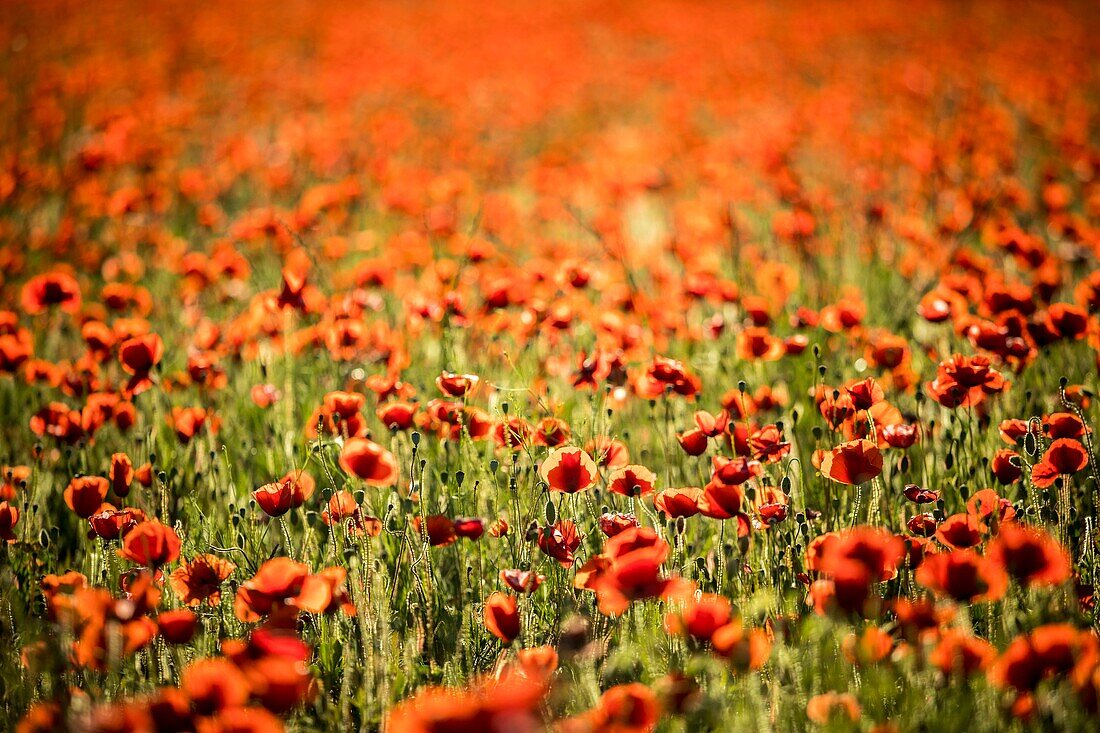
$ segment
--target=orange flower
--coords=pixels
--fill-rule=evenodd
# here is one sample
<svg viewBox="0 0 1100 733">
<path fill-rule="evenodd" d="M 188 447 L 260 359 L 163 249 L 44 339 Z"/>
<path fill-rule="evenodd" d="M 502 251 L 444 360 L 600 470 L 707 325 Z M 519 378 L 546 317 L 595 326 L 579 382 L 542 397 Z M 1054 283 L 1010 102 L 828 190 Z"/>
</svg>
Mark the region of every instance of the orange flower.
<svg viewBox="0 0 1100 733">
<path fill-rule="evenodd" d="M 881 474 L 883 466 L 882 456 L 877 446 L 871 440 L 859 439 L 841 444 L 829 451 L 825 452 L 821 459 L 820 470 L 822 474 L 836 482 L 849 485 L 858 485 L 868 482 Z"/>
<path fill-rule="evenodd" d="M 81 307 L 81 292 L 77 281 L 70 274 L 60 271 L 55 271 L 35 276 L 27 281 L 21 290 L 20 303 L 25 313 L 32 315 L 41 313 L 51 307 L 56 306 L 67 313 L 76 313 Z"/>
<path fill-rule="evenodd" d="M 342 448 L 339 460 L 341 467 L 347 472 L 358 477 L 370 486 L 383 487 L 393 486 L 397 481 L 399 473 L 396 458 L 382 446 L 366 438 L 354 437 L 346 440 Z"/>
<path fill-rule="evenodd" d="M 169 577 L 169 584 L 182 602 L 190 606 L 199 606 L 204 600 L 211 606 L 217 606 L 220 601 L 220 586 L 237 568 L 232 562 L 212 554 L 203 554 L 181 564 Z"/>
<path fill-rule="evenodd" d="M 123 545 L 119 552 L 119 556 L 146 567 L 159 567 L 178 560 L 181 542 L 174 530 L 156 520 L 149 520 L 140 523 L 127 533 L 123 541 Z"/>
<path fill-rule="evenodd" d="M 106 478 L 95 476 L 81 476 L 71 480 L 64 492 L 65 503 L 78 516 L 85 519 L 99 512 L 109 490 L 110 485 Z"/>
<path fill-rule="evenodd" d="M 588 453 L 576 447 L 556 448 L 542 463 L 539 469 L 540 475 L 552 491 L 557 491 L 572 494 L 590 488 L 598 478 L 598 471 L 595 463 Z"/>
<path fill-rule="evenodd" d="M 484 624 L 489 631 L 507 646 L 520 634 L 520 620 L 515 597 L 507 595 L 498 591 L 491 594 L 485 602 L 484 613 Z"/>
<path fill-rule="evenodd" d="M 949 553 L 935 554 L 925 558 L 915 575 L 918 583 L 940 595 L 962 602 L 993 601 L 1002 597 L 1007 587 L 1007 576 L 999 564 L 979 555 L 972 550 L 955 550 Z"/>
<path fill-rule="evenodd" d="M 1040 585 L 1055 586 L 1066 582 L 1072 576 L 1072 563 L 1068 554 L 1059 542 L 1042 529 L 1027 527 L 1016 522 L 1005 522 L 1000 528 L 996 539 L 990 547 L 989 557 L 1002 565 L 1009 574 L 1023 583 L 1032 586 Z"/>
</svg>

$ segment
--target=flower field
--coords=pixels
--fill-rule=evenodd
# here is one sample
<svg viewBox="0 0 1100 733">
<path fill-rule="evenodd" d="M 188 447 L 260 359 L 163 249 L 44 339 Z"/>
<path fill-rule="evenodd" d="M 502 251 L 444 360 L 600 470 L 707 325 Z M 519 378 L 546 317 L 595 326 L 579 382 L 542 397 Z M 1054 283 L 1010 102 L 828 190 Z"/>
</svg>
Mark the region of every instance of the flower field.
<svg viewBox="0 0 1100 733">
<path fill-rule="evenodd" d="M 1100 469 L 1094 432 L 1100 388 L 1100 14 L 1091 3 L 946 2 L 489 1 L 90 3 L 45 0 L 0 8 L 0 730 L 190 733 L 301 731 L 639 733 L 646 731 L 1086 731 L 1100 726 L 1100 639 L 1094 587 L 1100 580 Z"/>
</svg>

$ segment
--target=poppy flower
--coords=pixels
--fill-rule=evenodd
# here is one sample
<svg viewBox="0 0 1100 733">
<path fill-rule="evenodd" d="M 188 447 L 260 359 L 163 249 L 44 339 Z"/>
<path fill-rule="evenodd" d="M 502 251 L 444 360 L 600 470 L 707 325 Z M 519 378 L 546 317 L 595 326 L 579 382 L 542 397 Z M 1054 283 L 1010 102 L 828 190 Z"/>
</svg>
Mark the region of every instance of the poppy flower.
<svg viewBox="0 0 1100 733">
<path fill-rule="evenodd" d="M 517 417 L 512 417 L 496 422 L 493 427 L 492 432 L 495 443 L 502 448 L 507 448 L 513 451 L 518 451 L 530 442 L 531 428 L 527 422 Z"/>
<path fill-rule="evenodd" d="M 978 519 L 970 513 L 960 513 L 951 516 L 942 521 L 936 531 L 936 537 L 942 543 L 954 549 L 963 549 L 976 546 L 983 541 L 983 537 L 988 528 Z"/>
<path fill-rule="evenodd" d="M 638 465 L 627 465 L 614 470 L 607 478 L 607 487 L 609 491 L 626 496 L 643 496 L 655 491 L 656 475 L 646 467 Z"/>
<path fill-rule="evenodd" d="M 1000 564 L 981 556 L 969 548 L 927 556 L 916 572 L 916 579 L 918 583 L 939 595 L 948 597 L 960 602 L 994 601 L 1002 597 L 1007 587 L 1007 577 Z"/>
<path fill-rule="evenodd" d="M 443 547 L 451 545 L 456 541 L 458 536 L 454 522 L 448 517 L 441 515 L 432 515 L 427 518 L 426 531 L 429 545 L 433 547 Z M 413 521 L 414 526 L 419 532 L 421 525 L 420 517 L 416 516 Z"/>
<path fill-rule="evenodd" d="M 585 444 L 585 451 L 592 456 L 598 467 L 610 469 L 617 469 L 630 463 L 630 453 L 626 445 L 621 441 L 603 436 L 599 436 Z"/>
<path fill-rule="evenodd" d="M 537 444 L 553 448 L 564 444 L 570 437 L 571 431 L 567 423 L 559 418 L 551 417 L 547 417 L 540 421 L 536 427 L 535 436 Z"/>
<path fill-rule="evenodd" d="M 276 557 L 265 562 L 259 567 L 251 579 L 241 584 L 234 602 L 235 613 L 238 619 L 244 622 L 253 622 L 259 620 L 298 595 L 302 590 L 309 575 L 308 566 L 286 557 Z"/>
<path fill-rule="evenodd" d="M 111 463 L 108 476 L 111 483 L 111 489 L 117 497 L 124 498 L 129 494 L 131 484 L 134 477 L 134 471 L 132 462 L 126 453 L 114 453 L 111 457 Z"/>
<path fill-rule="evenodd" d="M 294 491 L 292 483 L 288 481 L 266 484 L 253 491 L 252 496 L 261 509 L 270 517 L 279 517 L 285 514 L 291 509 Z"/>
<path fill-rule="evenodd" d="M 728 410 L 723 410 L 716 415 L 703 411 L 696 411 L 694 415 L 694 420 L 696 427 L 702 434 L 708 438 L 714 438 L 724 434 L 727 430 L 730 419 Z"/>
<path fill-rule="evenodd" d="M 915 484 L 907 484 L 904 488 L 903 492 L 906 498 L 918 504 L 934 503 L 940 499 L 940 492 L 924 488 Z"/>
<path fill-rule="evenodd" d="M 498 591 L 492 593 L 485 602 L 483 617 L 486 629 L 501 640 L 504 645 L 510 645 L 520 634 L 520 619 L 517 607 L 516 598 Z"/>
<path fill-rule="evenodd" d="M 881 474 L 883 466 L 882 456 L 877 446 L 869 440 L 860 439 L 841 444 L 824 454 L 821 461 L 820 470 L 823 475 L 836 482 L 848 485 L 858 485 L 868 482 Z"/>
<path fill-rule="evenodd" d="M 268 384 L 257 384 L 252 387 L 250 391 L 250 397 L 255 405 L 262 409 L 266 409 L 277 403 L 281 398 L 281 393 L 274 385 Z"/>
<path fill-rule="evenodd" d="M 677 434 L 676 438 L 681 447 L 687 455 L 695 457 L 702 455 L 706 450 L 708 446 L 708 439 L 706 433 L 697 428 L 696 428 Z"/>
<path fill-rule="evenodd" d="M 979 355 L 970 357 L 957 354 L 939 364 L 936 377 L 928 386 L 929 392 L 940 404 L 948 408 L 975 407 L 983 403 L 989 396 L 1001 393 L 1009 387 L 1008 383 L 998 371 L 992 368 L 990 357 Z"/>
<path fill-rule="evenodd" d="M 1000 496 L 992 489 L 983 489 L 971 495 L 967 502 L 967 512 L 983 520 L 987 520 L 995 515 L 998 521 L 1003 522 L 1013 519 L 1016 515 L 1015 509 L 1009 500 Z"/>
<path fill-rule="evenodd" d="M 882 388 L 873 377 L 869 377 L 857 382 L 856 382 L 845 388 L 847 393 L 851 399 L 856 410 L 868 410 L 877 403 L 886 398 Z"/>
<path fill-rule="evenodd" d="M 645 733 L 654 729 L 658 723 L 661 712 L 660 704 L 655 695 L 649 688 L 640 683 L 629 683 L 615 686 L 604 692 L 594 709 L 580 716 L 578 730 L 593 730 L 620 731 L 634 733 Z"/>
<path fill-rule="evenodd" d="M 921 537 L 930 537 L 936 534 L 938 527 L 937 522 L 933 514 L 925 512 L 914 516 L 907 520 L 906 525 L 907 530 L 914 535 Z"/>
<path fill-rule="evenodd" d="M 7 500 L 0 502 L 0 539 L 13 543 L 17 540 L 14 529 L 20 518 L 20 511 L 18 507 L 11 505 Z"/>
<path fill-rule="evenodd" d="M 595 463 L 588 453 L 578 448 L 568 447 L 555 449 L 541 464 L 539 470 L 540 475 L 552 491 L 562 492 L 572 494 L 590 488 L 598 478 L 598 471 Z"/>
<path fill-rule="evenodd" d="M 881 662 L 889 656 L 894 648 L 893 638 L 887 633 L 877 626 L 870 626 L 859 634 L 852 633 L 844 638 L 841 647 L 845 657 L 849 662 L 855 665 L 869 666 Z"/>
<path fill-rule="evenodd" d="M 479 377 L 475 375 L 463 375 L 446 372 L 443 372 L 436 380 L 436 385 L 444 395 L 457 398 L 465 397 L 472 392 L 479 382 Z"/>
<path fill-rule="evenodd" d="M 459 537 L 474 540 L 479 539 L 485 533 L 485 524 L 483 520 L 479 518 L 456 518 L 454 521 L 455 534 Z"/>
<path fill-rule="evenodd" d="M 555 524 L 538 530 L 538 546 L 543 553 L 558 561 L 565 568 L 572 567 L 574 560 L 574 552 L 580 545 L 580 536 L 574 523 L 569 520 L 560 520 Z"/>
<path fill-rule="evenodd" d="M 188 700 L 192 709 L 201 715 L 212 715 L 221 711 L 243 707 L 251 695 L 251 688 L 246 677 L 235 664 L 224 658 L 211 658 L 194 661 L 182 670 L 180 678 L 180 689 Z"/>
<path fill-rule="evenodd" d="M 639 521 L 633 514 L 627 513 L 615 513 L 605 512 L 599 517 L 598 524 L 602 533 L 608 537 L 612 537 L 628 529 L 639 526 Z"/>
<path fill-rule="evenodd" d="M 1007 486 L 1022 478 L 1023 471 L 1019 455 L 1011 449 L 1000 449 L 995 453 L 991 462 L 991 469 L 999 484 Z"/>
<path fill-rule="evenodd" d="M 846 719 L 854 723 L 858 721 L 862 715 L 862 709 L 855 697 L 848 693 L 839 693 L 832 691 L 816 695 L 807 702 L 806 713 L 810 721 L 820 725 L 825 725 L 834 719 L 841 720 Z"/>
<path fill-rule="evenodd" d="M 558 653 L 553 647 L 547 646 L 537 647 L 519 650 L 517 654 L 517 663 L 524 675 L 529 678 L 536 680 L 548 680 L 558 667 L 559 661 Z"/>
<path fill-rule="evenodd" d="M 695 487 L 665 489 L 657 493 L 654 497 L 654 507 L 670 518 L 694 516 L 699 513 L 699 502 L 703 494 L 703 490 Z"/>
<path fill-rule="evenodd" d="M 782 433 L 777 425 L 770 424 L 752 433 L 749 438 L 749 445 L 755 460 L 767 463 L 774 463 L 787 456 L 791 450 L 790 442 L 783 440 Z"/>
<path fill-rule="evenodd" d="M 147 334 L 124 340 L 119 347 L 119 360 L 123 370 L 128 374 L 135 377 L 144 377 L 159 363 L 163 355 L 164 348 L 162 339 L 156 334 Z"/>
<path fill-rule="evenodd" d="M 98 512 L 106 497 L 110 487 L 109 482 L 104 478 L 96 476 L 84 476 L 73 478 L 64 491 L 64 500 L 68 507 L 81 518 L 86 519 Z"/>
<path fill-rule="evenodd" d="M 148 520 L 138 524 L 125 535 L 122 547 L 119 551 L 119 556 L 145 567 L 159 567 L 178 560 L 181 543 L 180 539 L 173 529 L 155 520 Z"/>
<path fill-rule="evenodd" d="M 820 556 L 814 565 L 823 573 L 834 575 L 853 563 L 863 568 L 872 582 L 882 582 L 893 578 L 904 557 L 904 544 L 900 538 L 885 529 L 873 527 L 856 527 L 834 535 L 832 540 L 825 542 L 820 548 Z"/>
<path fill-rule="evenodd" d="M 501 580 L 517 593 L 533 593 L 542 583 L 545 579 L 545 577 L 532 571 L 527 571 L 512 569 L 508 569 L 500 571 L 500 576 Z"/>
<path fill-rule="evenodd" d="M 187 644 L 194 637 L 200 626 L 197 616 L 191 611 L 187 609 L 181 609 L 172 611 L 166 611 L 159 614 L 156 619 L 160 635 L 169 643 L 176 645 Z"/>
<path fill-rule="evenodd" d="M 116 510 L 109 504 L 103 504 L 98 512 L 88 519 L 93 531 L 97 536 L 107 540 L 114 540 L 124 536 L 134 527 L 148 518 L 141 509 L 133 508 L 125 508 L 121 510 Z"/>
<path fill-rule="evenodd" d="M 211 606 L 217 606 L 220 601 L 220 586 L 237 568 L 232 562 L 213 554 L 202 554 L 182 563 L 168 578 L 169 585 L 184 604 L 194 607 L 205 601 Z"/>
<path fill-rule="evenodd" d="M 1041 488 L 1049 488 L 1059 477 L 1075 474 L 1084 468 L 1088 463 L 1088 454 L 1084 447 L 1079 441 L 1069 438 L 1061 438 L 1052 442 L 1044 454 L 1041 460 L 1032 467 L 1031 479 L 1035 486 Z"/>
<path fill-rule="evenodd" d="M 732 610 L 731 604 L 727 598 L 714 594 L 704 593 L 698 598 L 693 597 L 686 601 L 681 610 L 668 613 L 665 618 L 665 629 L 669 634 L 686 635 L 703 642 L 709 642 L 717 630 L 729 623 Z"/>
<path fill-rule="evenodd" d="M 54 306 L 67 313 L 77 313 L 81 308 L 81 290 L 75 278 L 65 272 L 53 271 L 33 277 L 24 284 L 20 294 L 20 302 L 24 312 L 30 315 L 39 314 Z"/>
<path fill-rule="evenodd" d="M 884 426 L 881 431 L 881 438 L 891 447 L 901 449 L 907 449 L 916 443 L 920 433 L 919 426 L 912 424 L 905 424 L 899 423 Z"/>
<path fill-rule="evenodd" d="M 396 458 L 382 446 L 366 438 L 354 437 L 346 440 L 341 450 L 339 461 L 342 468 L 347 472 L 360 478 L 368 485 L 380 487 L 389 487 L 396 483 L 399 473 Z"/>
<path fill-rule="evenodd" d="M 414 426 L 418 408 L 417 404 L 400 401 L 395 401 L 379 406 L 376 413 L 381 422 L 390 430 L 408 430 Z"/>
<path fill-rule="evenodd" d="M 1028 527 L 1015 522 L 1007 522 L 1001 525 L 997 537 L 989 548 L 989 557 L 1002 565 L 1009 574 L 1026 585 L 1056 586 L 1066 582 L 1072 576 L 1072 564 L 1068 554 L 1058 541 L 1041 529 Z"/>
</svg>

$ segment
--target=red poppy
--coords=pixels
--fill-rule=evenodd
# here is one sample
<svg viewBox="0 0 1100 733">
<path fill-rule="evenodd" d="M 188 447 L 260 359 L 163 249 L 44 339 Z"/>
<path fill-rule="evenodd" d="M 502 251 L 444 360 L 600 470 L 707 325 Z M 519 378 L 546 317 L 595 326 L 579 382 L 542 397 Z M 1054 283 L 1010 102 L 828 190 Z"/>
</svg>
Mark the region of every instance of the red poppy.
<svg viewBox="0 0 1100 733">
<path fill-rule="evenodd" d="M 961 602 L 993 601 L 1003 596 L 1007 586 L 1007 576 L 999 564 L 981 556 L 972 550 L 964 549 L 928 556 L 916 571 L 916 579 L 918 583 L 940 595 L 949 597 Z"/>
<path fill-rule="evenodd" d="M 110 487 L 109 482 L 104 478 L 96 476 L 84 476 L 73 478 L 64 491 L 64 500 L 68 507 L 80 517 L 86 519 L 98 512 L 106 497 Z"/>
<path fill-rule="evenodd" d="M 510 645 L 520 634 L 520 619 L 517 607 L 516 598 L 498 591 L 492 593 L 485 602 L 483 618 L 487 630 L 502 641 L 504 645 Z"/>
<path fill-rule="evenodd" d="M 984 535 L 989 528 L 973 515 L 969 513 L 959 513 L 951 516 L 942 521 L 937 529 L 936 536 L 940 542 L 954 549 L 963 549 L 978 546 L 983 540 Z"/>
<path fill-rule="evenodd" d="M 397 482 L 399 472 L 396 459 L 390 452 L 380 445 L 366 438 L 353 437 L 346 440 L 341 450 L 339 461 L 342 468 L 347 472 L 360 478 L 368 485 L 380 487 L 389 487 Z"/>
<path fill-rule="evenodd" d="M 729 623 L 732 610 L 729 600 L 723 596 L 705 593 L 698 598 L 692 597 L 687 600 L 681 610 L 668 613 L 665 618 L 665 627 L 669 634 L 686 635 L 703 642 L 709 642 L 717 630 Z"/>
<path fill-rule="evenodd" d="M 1002 485 L 1010 485 L 1021 478 L 1023 472 L 1019 455 L 1011 449 L 1000 449 L 995 453 L 991 463 L 991 469 L 998 482 Z"/>
<path fill-rule="evenodd" d="M 859 439 L 839 445 L 822 456 L 820 468 L 822 474 L 835 481 L 849 485 L 863 484 L 882 474 L 883 462 L 881 452 L 873 442 L 863 439 Z"/>
<path fill-rule="evenodd" d="M 940 499 L 940 492 L 924 488 L 914 484 L 907 484 L 904 488 L 903 493 L 907 499 L 918 504 L 934 503 Z"/>
<path fill-rule="evenodd" d="M 122 547 L 119 551 L 119 556 L 146 567 L 159 567 L 172 562 L 178 559 L 181 543 L 180 539 L 173 529 L 155 520 L 148 520 L 138 524 L 125 535 Z"/>
<path fill-rule="evenodd" d="M 558 561 L 562 566 L 567 568 L 572 567 L 574 560 L 574 551 L 580 546 L 580 536 L 574 523 L 570 520 L 562 520 L 551 526 L 538 529 L 538 546 L 542 552 Z"/>
<path fill-rule="evenodd" d="M 501 580 L 517 593 L 533 593 L 542 583 L 546 579 L 543 575 L 528 571 L 512 569 L 509 569 L 500 571 L 500 576 Z"/>
<path fill-rule="evenodd" d="M 291 509 L 294 494 L 292 482 L 287 481 L 265 484 L 252 492 L 252 496 L 263 511 L 270 517 L 279 517 L 285 514 Z"/>
<path fill-rule="evenodd" d="M 708 446 L 708 439 L 706 434 L 698 428 L 695 428 L 682 433 L 678 433 L 676 437 L 679 444 L 686 454 L 694 457 L 702 455 L 706 450 Z"/>
<path fill-rule="evenodd" d="M 1031 481 L 1039 488 L 1046 488 L 1052 485 L 1059 477 L 1075 474 L 1084 468 L 1088 463 L 1088 454 L 1084 447 L 1079 441 L 1069 438 L 1060 438 L 1052 442 L 1040 461 L 1032 467 Z"/>
<path fill-rule="evenodd" d="M 191 611 L 187 609 L 161 612 L 156 619 L 160 635 L 170 644 L 179 645 L 189 643 L 198 630 L 200 626 L 197 616 Z"/>
<path fill-rule="evenodd" d="M 56 306 L 67 313 L 76 313 L 81 308 L 81 289 L 74 277 L 67 273 L 59 271 L 53 271 L 33 277 L 24 284 L 20 296 L 20 303 L 25 313 L 32 315 L 41 313 L 51 307 Z"/>
<path fill-rule="evenodd" d="M 699 513 L 699 503 L 703 495 L 703 490 L 695 487 L 664 489 L 654 496 L 654 507 L 670 518 L 694 516 Z"/>
<path fill-rule="evenodd" d="M 483 535 L 485 531 L 485 524 L 483 520 L 479 518 L 456 518 L 454 521 L 455 534 L 459 537 L 474 540 L 480 539 Z"/>
<path fill-rule="evenodd" d="M 576 447 L 556 448 L 543 462 L 539 469 L 540 475 L 552 491 L 557 491 L 572 494 L 590 488 L 598 478 L 598 471 L 595 463 L 588 453 Z"/>
<path fill-rule="evenodd" d="M 183 563 L 169 576 L 169 585 L 184 604 L 191 606 L 198 606 L 204 601 L 213 606 L 217 606 L 220 600 L 220 586 L 237 568 L 232 562 L 213 554 L 203 554 Z"/>
<path fill-rule="evenodd" d="M 477 385 L 480 379 L 475 375 L 463 375 L 444 372 L 436 379 L 436 385 L 444 395 L 457 398 L 464 397 L 471 393 Z"/>
<path fill-rule="evenodd" d="M 115 495 L 121 498 L 126 497 L 129 493 L 131 484 L 134 477 L 134 471 L 132 462 L 126 453 L 114 453 L 111 458 L 111 463 L 109 471 L 109 477 L 111 484 L 111 488 Z"/>
<path fill-rule="evenodd" d="M 990 547 L 989 557 L 1002 565 L 1009 574 L 1026 585 L 1059 585 L 1069 580 L 1072 574 L 1072 564 L 1068 554 L 1058 541 L 1041 529 L 1028 527 L 1015 522 L 1006 522 L 1000 527 L 997 538 Z"/>
<path fill-rule="evenodd" d="M 11 505 L 7 500 L 0 502 L 0 539 L 12 543 L 17 540 L 14 529 L 20 518 L 20 511 L 18 507 Z"/>
<path fill-rule="evenodd" d="M 609 491 L 626 496 L 644 496 L 654 491 L 657 478 L 655 474 L 646 467 L 638 465 L 627 465 L 614 470 L 607 478 L 607 487 Z"/>
</svg>

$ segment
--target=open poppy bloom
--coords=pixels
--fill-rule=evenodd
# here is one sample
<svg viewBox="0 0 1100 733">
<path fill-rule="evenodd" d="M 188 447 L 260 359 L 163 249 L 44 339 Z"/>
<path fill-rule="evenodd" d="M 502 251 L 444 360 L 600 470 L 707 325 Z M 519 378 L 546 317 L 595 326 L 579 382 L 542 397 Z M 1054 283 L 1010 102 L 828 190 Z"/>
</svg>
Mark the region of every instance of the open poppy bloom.
<svg viewBox="0 0 1100 733">
<path fill-rule="evenodd" d="M 81 518 L 86 519 L 97 513 L 106 498 L 110 485 L 106 478 L 95 476 L 84 476 L 72 479 L 64 492 L 64 499 L 69 508 Z"/>
<path fill-rule="evenodd" d="M 996 538 L 990 546 L 989 557 L 1002 565 L 1007 572 L 1022 583 L 1029 585 L 1055 586 L 1063 584 L 1070 579 L 1072 572 L 1071 558 L 1059 542 L 1042 529 L 1025 526 L 1016 522 L 1006 522 L 1000 527 Z"/>
<path fill-rule="evenodd" d="M 570 520 L 561 520 L 551 526 L 539 529 L 537 542 L 541 551 L 556 560 L 565 568 L 572 567 L 574 560 L 574 552 L 580 545 L 581 538 L 575 524 Z"/>
<path fill-rule="evenodd" d="M 614 470 L 607 478 L 607 486 L 609 491 L 626 496 L 643 496 L 654 491 L 657 478 L 655 474 L 646 467 L 637 465 L 627 465 Z"/>
<path fill-rule="evenodd" d="M 508 645 L 518 637 L 520 632 L 520 619 L 517 609 L 516 598 L 500 592 L 494 592 L 486 600 L 483 613 L 485 626 L 491 633 L 502 641 L 504 645 Z"/>
<path fill-rule="evenodd" d="M 655 494 L 654 499 L 655 508 L 670 518 L 694 516 L 700 512 L 699 503 L 703 496 L 703 490 L 695 487 L 686 487 L 682 488 L 666 489 Z"/>
<path fill-rule="evenodd" d="M 915 574 L 917 582 L 939 595 L 951 598 L 960 602 L 972 602 L 997 600 L 1004 595 L 1007 587 L 1007 576 L 999 563 L 981 556 L 972 550 L 964 549 L 927 556 Z"/>
<path fill-rule="evenodd" d="M 578 448 L 568 447 L 555 449 L 542 463 L 539 468 L 539 474 L 551 490 L 571 494 L 588 489 L 595 483 L 598 477 L 598 470 L 594 461 L 588 453 Z"/>
<path fill-rule="evenodd" d="M 174 562 L 179 556 L 181 540 L 172 528 L 153 519 L 139 523 L 125 534 L 122 547 L 119 551 L 119 556 L 143 566 L 156 568 Z"/>
<path fill-rule="evenodd" d="M 380 445 L 366 438 L 354 437 L 346 440 L 341 450 L 339 461 L 342 468 L 347 472 L 358 477 L 370 486 L 387 487 L 394 485 L 397 481 L 399 471 L 394 455 Z"/>
<path fill-rule="evenodd" d="M 1088 454 L 1084 447 L 1078 440 L 1071 438 L 1060 438 L 1053 441 L 1044 454 L 1041 460 L 1032 467 L 1031 480 L 1038 488 L 1048 488 L 1061 476 L 1070 476 L 1084 469 L 1088 462 Z"/>
<path fill-rule="evenodd" d="M 882 473 L 883 463 L 881 452 L 873 442 L 865 439 L 858 439 L 838 446 L 830 451 L 826 451 L 821 459 L 820 470 L 823 475 L 836 482 L 848 485 L 859 485 L 874 479 Z"/>
<path fill-rule="evenodd" d="M 25 313 L 35 315 L 55 306 L 66 313 L 76 313 L 81 307 L 81 294 L 79 285 L 72 275 L 61 271 L 54 271 L 32 277 L 23 287 L 20 296 L 20 302 Z"/>
</svg>

